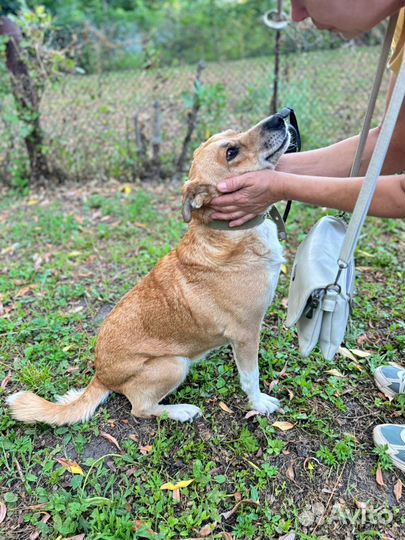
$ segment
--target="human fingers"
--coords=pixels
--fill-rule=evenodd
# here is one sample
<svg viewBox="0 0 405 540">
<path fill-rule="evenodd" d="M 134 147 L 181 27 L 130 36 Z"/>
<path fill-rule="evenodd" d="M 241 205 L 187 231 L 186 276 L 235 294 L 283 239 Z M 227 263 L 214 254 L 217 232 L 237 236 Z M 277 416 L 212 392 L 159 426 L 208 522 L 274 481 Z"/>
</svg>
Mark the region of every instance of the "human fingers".
<svg viewBox="0 0 405 540">
<path fill-rule="evenodd" d="M 242 217 L 237 219 L 234 219 L 229 222 L 229 225 L 231 228 L 236 227 L 242 225 L 248 221 L 256 217 L 256 215 L 254 214 L 247 214 Z"/>
<path fill-rule="evenodd" d="M 210 215 L 210 218 L 213 219 L 226 220 L 226 221 L 238 219 L 245 215 L 245 213 L 244 212 L 239 210 L 240 211 L 236 211 L 229 213 L 219 212 L 215 212 Z"/>
<path fill-rule="evenodd" d="M 226 180 L 220 182 L 217 186 L 217 188 L 220 192 L 225 193 L 233 192 L 238 190 L 246 186 L 246 180 L 245 176 L 247 175 L 244 175 L 240 176 L 227 178 Z"/>
<path fill-rule="evenodd" d="M 225 207 L 234 206 L 240 202 L 240 199 L 238 194 L 234 193 L 226 195 L 222 195 L 218 197 L 213 198 L 210 203 L 210 207 L 215 208 L 220 208 L 221 210 Z"/>
</svg>

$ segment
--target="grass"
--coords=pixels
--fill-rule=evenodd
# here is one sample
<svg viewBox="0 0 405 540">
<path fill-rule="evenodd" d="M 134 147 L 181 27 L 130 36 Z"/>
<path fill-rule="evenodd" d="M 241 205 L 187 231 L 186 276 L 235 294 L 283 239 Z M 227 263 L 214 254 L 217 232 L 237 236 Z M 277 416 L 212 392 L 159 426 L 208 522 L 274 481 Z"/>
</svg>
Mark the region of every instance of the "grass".
<svg viewBox="0 0 405 540">
<path fill-rule="evenodd" d="M 400 422 L 405 412 L 405 396 L 390 403 L 377 392 L 372 380 L 373 369 L 388 361 L 404 361 L 405 317 L 403 266 L 404 226 L 401 221 L 368 219 L 358 252 L 358 290 L 347 346 L 370 352 L 369 358 L 337 356 L 333 363 L 325 362 L 318 353 L 302 359 L 298 353 L 295 334 L 284 327 L 288 275 L 281 276 L 277 297 L 268 312 L 261 336 L 260 361 L 262 386 L 281 399 L 284 412 L 270 418 L 246 417 L 247 408 L 228 349 L 222 349 L 192 370 L 183 386 L 168 400 L 173 403 L 186 401 L 202 407 L 204 416 L 193 424 L 181 425 L 169 420 L 142 420 L 131 418 L 129 402 L 115 394 L 88 423 L 68 427 L 24 426 L 11 419 L 2 399 L 8 394 L 24 387 L 48 398 L 87 384 L 93 374 L 93 354 L 98 326 L 108 310 L 177 243 L 185 229 L 179 214 L 179 188 L 175 185 L 133 186 L 130 193 L 123 192 L 121 184 L 112 183 L 72 186 L 18 197 L 8 192 L 0 202 L 0 298 L 3 312 L 0 318 L 0 373 L 2 405 L 0 411 L 0 500 L 7 506 L 7 515 L 0 527 L 1 538 L 22 540 L 38 533 L 41 540 L 85 535 L 88 540 L 154 538 L 277 539 L 294 532 L 299 540 L 400 538 L 405 525 L 404 499 L 396 500 L 392 488 L 404 476 L 390 467 L 384 449 L 374 452 L 371 435 L 372 425 L 385 422 Z M 285 247 L 290 267 L 297 244 L 322 211 L 295 203 L 288 226 L 290 237 Z M 159 489 L 163 483 L 194 479 L 176 498 L 172 492 Z M 62 457 L 79 463 L 84 474 L 72 474 L 59 461 Z M 294 428 L 283 432 L 272 425 L 276 419 L 290 422 Z M 375 473 L 377 462 L 383 471 L 385 487 L 376 485 Z M 363 520 L 359 504 L 365 508 Z"/>
</svg>

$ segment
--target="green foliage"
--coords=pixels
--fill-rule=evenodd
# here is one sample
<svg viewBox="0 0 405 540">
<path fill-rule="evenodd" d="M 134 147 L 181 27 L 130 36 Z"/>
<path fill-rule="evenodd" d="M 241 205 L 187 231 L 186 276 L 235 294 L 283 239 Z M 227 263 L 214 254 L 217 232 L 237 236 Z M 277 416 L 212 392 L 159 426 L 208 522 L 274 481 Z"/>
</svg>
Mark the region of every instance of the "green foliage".
<svg viewBox="0 0 405 540">
<path fill-rule="evenodd" d="M 74 35 L 79 44 L 80 65 L 88 72 L 162 66 L 195 63 L 201 59 L 209 61 L 227 61 L 274 54 L 274 33 L 261 22 L 264 12 L 276 8 L 276 0 L 260 0 L 229 1 L 219 0 L 170 0 L 166 1 L 146 0 L 116 0 L 109 2 L 102 0 L 30 0 L 29 5 L 33 7 L 43 5 L 54 15 L 62 42 L 69 35 Z M 339 45 L 340 40 L 326 32 L 320 35 L 310 30 L 301 30 L 299 35 L 294 31 L 283 33 L 282 47 L 284 52 L 309 49 L 332 48 Z M 287 12 L 290 6 L 284 5 Z"/>
<path fill-rule="evenodd" d="M 23 34 L 23 39 L 20 44 L 22 52 L 22 60 L 28 69 L 39 99 L 41 99 L 47 81 L 57 79 L 60 75 L 73 70 L 75 66 L 74 61 L 67 56 L 66 52 L 50 47 L 50 41 L 54 26 L 53 19 L 50 13 L 45 10 L 44 6 L 39 5 L 31 10 L 24 6 L 18 13 L 18 16 L 11 17 L 20 28 Z"/>
<path fill-rule="evenodd" d="M 45 160 L 48 149 L 42 141 L 40 122 L 40 103 L 47 83 L 54 81 L 63 73 L 72 71 L 75 65 L 74 60 L 67 55 L 67 50 L 58 50 L 51 47 L 49 41 L 53 31 L 53 22 L 51 16 L 41 4 L 30 11 L 24 3 L 16 15 L 8 14 L 9 22 L 19 27 L 22 33 L 22 39 L 15 42 L 19 63 L 24 66 L 24 74 L 17 74 L 22 70 L 11 63 L 7 63 L 7 50 L 8 36 L 0 36 L 0 110 L 2 109 L 0 129 L 2 136 L 0 151 L 5 154 L 2 165 L 6 169 L 5 175 L 12 187 L 23 192 L 27 189 L 29 176 L 36 171 L 29 171 L 27 156 L 22 149 L 22 141 L 26 143 L 32 170 L 34 166 L 32 147 L 36 148 L 37 156 L 42 155 Z"/>
<path fill-rule="evenodd" d="M 21 1 L 19 0 L 1 0 L 0 3 L 0 16 L 6 16 L 10 14 L 16 14 L 16 12 L 20 9 L 21 5 Z"/>
<path fill-rule="evenodd" d="M 377 456 L 378 462 L 378 464 L 383 472 L 384 471 L 390 472 L 394 470 L 394 468 L 392 460 L 388 452 L 388 445 L 382 445 L 384 446 L 377 447 L 373 449 L 373 454 Z"/>
</svg>

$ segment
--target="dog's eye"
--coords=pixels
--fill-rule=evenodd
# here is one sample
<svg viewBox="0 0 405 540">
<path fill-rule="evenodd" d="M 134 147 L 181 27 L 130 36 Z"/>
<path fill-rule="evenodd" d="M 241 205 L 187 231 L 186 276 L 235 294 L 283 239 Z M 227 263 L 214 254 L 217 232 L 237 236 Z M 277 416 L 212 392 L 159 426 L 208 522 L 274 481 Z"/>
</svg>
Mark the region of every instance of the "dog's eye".
<svg viewBox="0 0 405 540">
<path fill-rule="evenodd" d="M 237 156 L 239 152 L 239 148 L 237 147 L 228 147 L 226 151 L 226 159 L 228 162 L 232 160 Z"/>
</svg>

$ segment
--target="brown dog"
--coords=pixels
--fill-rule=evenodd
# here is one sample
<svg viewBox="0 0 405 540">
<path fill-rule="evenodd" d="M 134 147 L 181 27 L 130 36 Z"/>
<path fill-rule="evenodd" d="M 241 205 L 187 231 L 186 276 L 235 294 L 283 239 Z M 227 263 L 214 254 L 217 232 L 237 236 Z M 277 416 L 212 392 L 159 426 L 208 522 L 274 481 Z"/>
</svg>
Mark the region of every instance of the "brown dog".
<svg viewBox="0 0 405 540">
<path fill-rule="evenodd" d="M 216 230 L 210 227 L 208 204 L 217 193 L 216 185 L 223 179 L 246 172 L 274 167 L 279 158 L 289 145 L 288 129 L 280 116 L 274 115 L 244 133 L 228 131 L 213 136 L 196 150 L 188 181 L 183 187 L 183 218 L 191 224 L 179 246 L 163 259 L 139 284 L 123 297 L 102 325 L 96 347 L 96 375 L 85 390 L 71 390 L 56 403 L 51 403 L 30 392 L 19 392 L 7 398 L 14 418 L 28 423 L 43 422 L 56 425 L 70 424 L 88 420 L 111 391 L 124 394 L 132 404 L 132 414 L 139 417 L 158 416 L 165 413 L 171 418 L 182 421 L 190 420 L 201 413 L 200 408 L 190 404 L 163 405 L 159 402 L 178 387 L 186 378 L 191 362 L 204 356 L 206 352 L 226 344 L 231 344 L 240 376 L 241 385 L 253 408 L 264 414 L 270 414 L 279 408 L 279 401 L 259 391 L 258 351 L 260 330 L 265 312 L 273 298 L 283 258 L 274 223 L 268 220 L 245 230 Z"/>
</svg>

